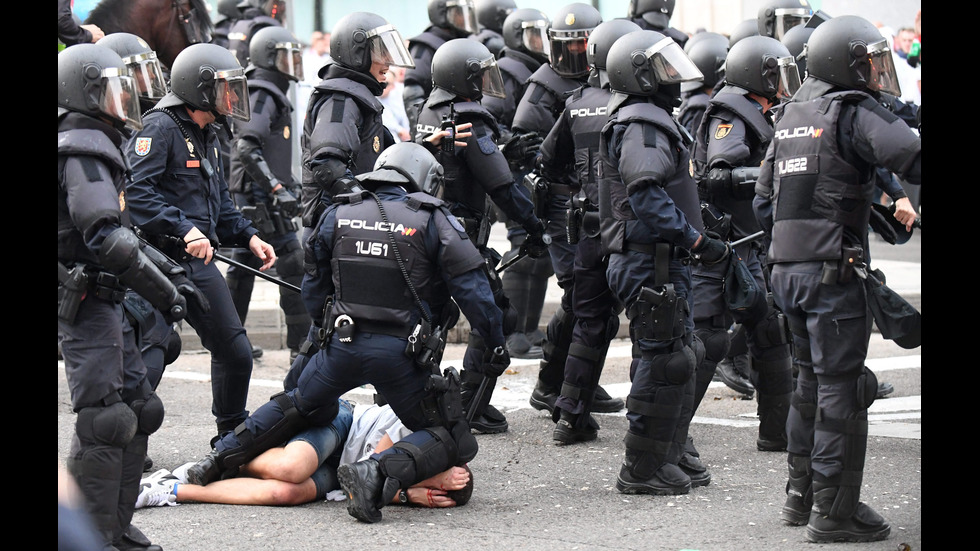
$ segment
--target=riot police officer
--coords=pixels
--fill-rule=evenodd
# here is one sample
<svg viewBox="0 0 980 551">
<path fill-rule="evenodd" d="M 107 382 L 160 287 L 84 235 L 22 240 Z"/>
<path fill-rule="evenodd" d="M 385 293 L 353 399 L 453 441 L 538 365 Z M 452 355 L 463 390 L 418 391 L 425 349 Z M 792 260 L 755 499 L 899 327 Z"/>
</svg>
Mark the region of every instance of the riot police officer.
<svg viewBox="0 0 980 551">
<path fill-rule="evenodd" d="M 570 197 L 565 223 L 565 238 L 574 250 L 570 295 L 570 302 L 573 326 L 564 367 L 564 379 L 553 410 L 555 425 L 553 439 L 560 444 L 594 440 L 597 435 L 598 424 L 591 414 L 596 391 L 610 342 L 618 332 L 621 306 L 609 287 L 606 277 L 607 259 L 601 247 L 597 176 L 594 161 L 598 156 L 598 135 L 607 121 L 606 106 L 610 98 L 606 68 L 608 50 L 617 38 L 641 28 L 634 23 L 621 18 L 601 23 L 588 36 L 587 60 L 590 67 L 588 85 L 575 90 L 566 102 L 565 108 L 541 147 L 541 173 L 555 194 L 565 191 Z"/>
<path fill-rule="evenodd" d="M 478 446 L 461 413 L 458 375 L 450 367 L 442 376 L 437 369 L 445 334 L 452 324 L 453 297 L 463 315 L 490 346 L 503 349 L 502 316 L 483 272 L 484 260 L 441 200 L 419 190 L 439 187 L 443 169 L 423 146 L 405 141 L 385 150 L 377 161 L 376 170 L 356 177 L 363 191 L 338 196 L 319 221 L 314 238 L 307 242 L 307 262 L 302 298 L 314 317 L 319 349 L 299 378 L 296 388 L 273 396 L 237 429 L 216 443 L 216 450 L 187 470 L 188 481 L 200 485 L 236 471 L 242 464 L 306 426 L 329 424 L 338 412 L 338 397 L 357 386 L 370 383 L 385 397 L 403 424 L 414 432 L 393 447 L 366 460 L 339 468 L 338 477 L 349 498 L 348 511 L 364 523 L 381 520 L 380 509 L 402 489 L 455 465 L 463 465 L 476 455 Z M 499 370 L 506 368 L 506 357 L 500 357 Z"/>
<path fill-rule="evenodd" d="M 868 409 L 875 399 L 877 380 L 865 365 L 872 326 L 863 279 L 864 253 L 874 186 L 871 174 L 877 164 L 915 185 L 921 184 L 921 142 L 907 124 L 878 103 L 879 92 L 900 95 L 888 42 L 869 21 L 857 16 L 838 16 L 819 24 L 807 43 L 807 77 L 792 101 L 775 111 L 775 137 L 764 159 L 753 204 L 757 217 L 772 237 L 767 257 L 775 302 L 786 315 L 800 372 L 787 421 L 789 478 L 781 518 L 790 525 L 807 525 L 806 538 L 811 541 L 877 541 L 889 537 L 889 522 L 860 499 L 867 441 Z"/>
<path fill-rule="evenodd" d="M 131 524 L 150 435 L 163 424 L 164 406 L 149 384 L 132 326 L 125 318 L 121 303 L 127 288 L 132 288 L 165 314 L 170 323 L 181 319 L 188 313 L 188 295 L 194 308 L 207 308 L 207 302 L 185 276 L 182 269 L 158 251 L 141 243 L 130 227 L 126 188 L 130 176 L 122 149 L 124 128 L 141 129 L 137 85 L 119 54 L 102 44 L 77 44 L 58 53 L 58 230 L 59 300 L 58 331 L 76 422 L 67 466 L 85 497 L 86 508 L 107 549 L 158 550 L 137 527 Z"/>
<path fill-rule="evenodd" d="M 395 141 L 381 119 L 383 107 L 378 98 L 384 90 L 387 70 L 393 65 L 412 68 L 413 63 L 399 32 L 381 16 L 367 12 L 353 12 L 343 17 L 335 24 L 331 34 L 331 62 L 322 67 L 319 74 L 323 79 L 314 89 L 309 100 L 302 134 L 302 220 L 304 228 L 312 228 L 333 196 L 352 191 L 354 176 L 371 170 L 380 153 Z"/>
<path fill-rule="evenodd" d="M 409 39 L 408 48 L 414 65 L 405 72 L 403 95 L 403 100 L 410 127 L 414 132 L 417 123 L 419 111 L 432 90 L 432 59 L 435 51 L 448 40 L 468 37 L 479 31 L 479 25 L 474 0 L 428 0 L 427 11 L 430 24 L 423 32 Z"/>
<path fill-rule="evenodd" d="M 179 262 L 193 282 L 207 295 L 212 307 L 208 313 L 191 305 L 186 318 L 211 354 L 212 412 L 216 419 L 218 435 L 233 429 L 247 416 L 246 403 L 252 366 L 251 345 L 235 309 L 228 287 L 220 271 L 211 259 L 218 245 L 246 247 L 262 261 L 260 270 L 267 270 L 276 260 L 275 249 L 257 235 L 257 229 L 236 209 L 228 191 L 216 131 L 212 124 L 221 115 L 247 121 L 250 113 L 244 70 L 229 51 L 213 44 L 201 43 L 185 48 L 175 60 L 171 72 L 171 90 L 144 117 L 144 128 L 129 139 L 126 155 L 133 168 L 134 180 L 127 189 L 128 202 L 133 220 L 149 242 Z"/>
<path fill-rule="evenodd" d="M 689 37 L 684 32 L 670 26 L 669 22 L 675 7 L 676 0 L 630 0 L 626 18 L 631 20 L 645 30 L 654 30 L 675 40 L 683 48 Z"/>
<path fill-rule="evenodd" d="M 527 87 L 528 78 L 540 67 L 548 62 L 548 51 L 547 29 L 550 23 L 548 16 L 542 11 L 531 8 L 521 8 L 510 13 L 500 27 L 504 45 L 497 56 L 497 63 L 504 85 L 504 97 L 486 96 L 480 102 L 495 118 L 503 136 L 510 137 L 510 130 L 517 107 Z"/>
<path fill-rule="evenodd" d="M 504 39 L 501 34 L 504 20 L 518 8 L 513 0 L 474 0 L 479 31 L 470 36 L 480 42 L 496 57 L 505 45 Z"/>
<path fill-rule="evenodd" d="M 260 29 L 270 26 L 282 27 L 286 16 L 286 0 L 242 0 L 236 5 L 240 15 L 229 28 L 227 35 L 228 42 L 227 47 L 235 56 L 243 67 L 249 65 L 250 47 L 250 42 L 255 33 Z"/>
<path fill-rule="evenodd" d="M 499 254 L 488 246 L 493 204 L 528 232 L 528 256 L 543 256 L 548 248 L 544 242 L 544 224 L 534 215 L 532 203 L 513 180 L 506 158 L 496 144 L 499 132 L 495 119 L 479 102 L 484 95 L 501 95 L 503 91 L 501 77 L 494 57 L 482 44 L 470 39 L 453 39 L 439 48 L 432 60 L 433 90 L 420 112 L 416 129 L 416 141 L 432 149 L 446 171 L 446 184 L 443 196 L 454 215 L 463 220 L 468 234 L 486 260 L 485 271 L 498 305 L 505 315 L 504 335 L 513 333 L 515 320 L 495 269 L 500 259 Z M 491 367 L 495 350 L 477 333 L 471 332 L 463 362 L 463 407 L 472 417 L 470 427 L 482 433 L 506 432 L 508 426 L 505 417 L 489 403 L 496 377 L 502 374 Z M 446 130 L 440 130 L 444 123 L 469 131 L 456 134 L 453 148 L 444 147 Z M 486 391 L 481 396 L 477 390 L 486 379 Z M 441 138 L 438 149 L 432 142 Z"/>
<path fill-rule="evenodd" d="M 684 46 L 685 51 L 705 77 L 700 81 L 685 82 L 681 84 L 681 103 L 678 109 L 677 119 L 693 137 L 696 132 L 716 86 L 724 78 L 725 70 L 725 60 L 728 50 L 728 38 L 720 34 L 706 31 L 694 35 Z"/>
<path fill-rule="evenodd" d="M 242 16 L 240 9 L 238 8 L 239 0 L 219 0 L 217 4 L 217 16 L 214 23 L 214 28 L 210 42 L 226 48 L 230 45 L 228 35 L 234 25 Z"/>
<path fill-rule="evenodd" d="M 697 181 L 704 227 L 727 241 L 737 241 L 757 233 L 761 229 L 751 206 L 760 163 L 773 136 L 770 109 L 781 101 L 788 100 L 799 87 L 799 74 L 792 54 L 777 40 L 763 36 L 751 36 L 740 41 L 728 52 L 724 85 L 711 100 L 695 138 L 692 156 L 692 174 Z M 697 265 L 693 270 L 694 291 L 693 314 L 696 334 L 705 345 L 705 355 L 697 370 L 694 405 L 686 417 L 688 424 L 695 413 L 714 375 L 716 366 L 729 350 L 729 328 L 734 320 L 744 329 L 751 368 L 750 377 L 757 396 L 759 423 L 757 447 L 760 451 L 784 451 L 786 446 L 785 427 L 792 387 L 792 367 L 791 352 L 783 315 L 773 306 L 765 273 L 764 245 L 757 240 L 739 244 L 734 250 L 750 273 L 758 290 L 753 299 L 734 304 L 726 300 L 726 288 L 738 285 L 727 265 Z"/>
<path fill-rule="evenodd" d="M 615 485 L 620 492 L 669 495 L 689 493 L 692 479 L 679 465 L 687 435 L 681 424 L 683 410 L 693 402 L 693 375 L 704 348 L 694 334 L 689 305 L 692 285 L 690 267 L 682 261 L 690 250 L 698 261 L 712 265 L 724 261 L 730 252 L 726 243 L 703 232 L 695 184 L 689 173 L 689 140 L 669 112 L 679 102 L 679 83 L 704 77 L 675 41 L 657 31 L 641 30 L 620 37 L 608 51 L 606 67 L 613 95 L 607 107 L 609 119 L 599 137 L 599 217 L 621 222 L 600 233 L 603 247 L 610 252 L 607 276 L 610 287 L 626 309 L 634 351 L 631 373 L 632 385 L 626 403 L 629 426 L 625 439 L 625 457 Z"/>
<path fill-rule="evenodd" d="M 515 135 L 533 134 L 543 138 L 550 132 L 565 108 L 565 102 L 575 90 L 587 84 L 589 69 L 586 49 L 588 36 L 602 21 L 599 11 L 586 3 L 571 3 L 557 12 L 548 31 L 550 50 L 550 63 L 542 66 L 530 77 L 528 87 L 515 114 L 513 125 Z M 575 323 L 572 313 L 571 298 L 575 247 L 559 237 L 549 248 L 550 264 L 525 259 L 517 263 L 504 274 L 505 290 L 523 289 L 519 295 L 515 290 L 515 299 L 519 305 L 526 305 L 526 328 L 538 327 L 538 319 L 531 319 L 531 313 L 541 311 L 550 274 L 554 273 L 563 292 L 560 304 L 548 324 L 537 381 L 529 400 L 532 407 L 552 413 L 564 378 L 565 363 Z M 547 219 L 549 235 L 562 236 L 565 232 L 565 221 L 570 195 L 567 190 L 549 186 L 548 193 L 537 197 L 537 212 Z M 594 412 L 616 412 L 623 408 L 623 400 L 612 398 L 600 385 L 592 405 Z M 516 247 L 521 243 L 521 233 L 512 229 L 508 237 Z"/>
<path fill-rule="evenodd" d="M 290 82 L 303 81 L 303 69 L 300 42 L 284 27 L 271 26 L 260 29 L 252 37 L 250 43 L 250 62 L 246 70 L 252 118 L 233 122 L 234 146 L 231 154 L 229 188 L 238 207 L 259 231 L 259 236 L 274 246 L 278 257 L 276 270 L 281 279 L 298 287 L 302 280 L 303 251 L 297 233 L 298 228 L 294 218 L 299 213 L 299 185 L 292 177 L 292 105 L 287 95 Z M 280 286 L 280 306 L 283 310 L 286 328 L 286 345 L 290 350 L 290 364 L 295 358 L 310 329 L 310 319 L 300 297 L 295 291 Z M 231 264 L 226 271 L 226 279 L 241 322 L 245 323 L 255 279 L 255 274 Z M 258 269 L 258 259 L 246 251 L 235 251 L 232 259 L 247 266 Z"/>
</svg>

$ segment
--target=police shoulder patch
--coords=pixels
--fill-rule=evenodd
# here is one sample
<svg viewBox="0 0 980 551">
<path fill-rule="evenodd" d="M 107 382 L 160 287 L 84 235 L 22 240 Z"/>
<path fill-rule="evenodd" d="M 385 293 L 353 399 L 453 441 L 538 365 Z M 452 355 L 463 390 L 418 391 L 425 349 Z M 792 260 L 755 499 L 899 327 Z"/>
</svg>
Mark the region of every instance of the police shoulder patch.
<svg viewBox="0 0 980 551">
<path fill-rule="evenodd" d="M 733 126 L 732 124 L 719 124 L 715 131 L 714 138 L 719 140 L 724 138 L 728 135 L 731 130 Z"/>
<path fill-rule="evenodd" d="M 137 156 L 146 156 L 150 151 L 151 146 L 152 138 L 148 137 L 138 137 L 135 141 L 134 151 Z"/>
</svg>

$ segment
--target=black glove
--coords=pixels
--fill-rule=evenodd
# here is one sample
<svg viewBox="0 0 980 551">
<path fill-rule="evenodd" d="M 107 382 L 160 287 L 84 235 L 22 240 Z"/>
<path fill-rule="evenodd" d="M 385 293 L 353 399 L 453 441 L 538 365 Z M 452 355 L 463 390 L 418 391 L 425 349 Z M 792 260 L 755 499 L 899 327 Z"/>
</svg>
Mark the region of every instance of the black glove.
<svg viewBox="0 0 980 551">
<path fill-rule="evenodd" d="M 529 228 L 524 228 L 527 232 L 527 236 L 522 247 L 530 258 L 539 258 L 546 254 L 548 250 L 548 246 L 551 242 L 550 236 L 545 233 L 546 227 L 542 221 L 538 220 L 536 225 L 533 225 Z"/>
<path fill-rule="evenodd" d="M 488 349 L 484 351 L 483 360 L 483 367 L 487 376 L 498 377 L 504 373 L 510 364 L 510 355 L 504 346 L 499 346 L 492 350 Z"/>
<path fill-rule="evenodd" d="M 273 206 L 277 207 L 284 215 L 291 217 L 299 213 L 299 204 L 297 198 L 283 186 L 273 193 Z"/>
<path fill-rule="evenodd" d="M 522 134 L 515 134 L 502 145 L 501 150 L 507 159 L 511 169 L 517 171 L 522 170 L 531 163 L 533 162 L 539 150 L 543 140 L 537 133 L 533 132 Z"/>
<path fill-rule="evenodd" d="M 707 232 L 702 235 L 700 243 L 691 249 L 697 259 L 707 266 L 717 264 L 726 259 L 731 252 L 731 248 L 728 243 L 719 239 L 717 235 L 712 232 Z"/>
<path fill-rule="evenodd" d="M 187 301 L 192 301 L 205 313 L 210 312 L 210 304 L 207 298 L 196 285 L 195 285 L 182 273 L 171 278 L 171 281 L 182 297 L 185 297 Z"/>
</svg>

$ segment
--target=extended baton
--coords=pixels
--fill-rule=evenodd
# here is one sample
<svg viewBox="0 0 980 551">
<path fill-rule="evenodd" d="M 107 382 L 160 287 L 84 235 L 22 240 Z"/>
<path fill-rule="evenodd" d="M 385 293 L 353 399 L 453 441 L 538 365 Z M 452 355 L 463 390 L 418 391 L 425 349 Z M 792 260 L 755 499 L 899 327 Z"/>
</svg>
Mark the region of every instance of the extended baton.
<svg viewBox="0 0 980 551">
<path fill-rule="evenodd" d="M 522 245 L 522 246 L 518 254 L 502 264 L 495 271 L 499 274 L 520 260 L 528 256 L 527 248 Z M 552 241 L 551 236 L 546 233 L 542 235 L 542 240 L 546 245 L 550 245 Z"/>
<path fill-rule="evenodd" d="M 758 239 L 764 236 L 767 233 L 763 230 L 759 231 L 729 244 L 734 248 L 734 247 L 742 244 L 748 242 Z"/>
<path fill-rule="evenodd" d="M 252 267 L 215 252 L 213 258 L 227 263 L 238 268 L 249 272 L 257 276 L 267 280 L 287 289 L 291 290 L 297 293 L 301 293 L 301 288 L 279 279 L 275 278 Z"/>
<path fill-rule="evenodd" d="M 468 425 L 472 423 L 476 411 L 486 391 L 489 384 L 490 378 L 489 376 L 484 376 L 470 402 L 469 410 L 467 411 L 466 420 Z"/>
</svg>

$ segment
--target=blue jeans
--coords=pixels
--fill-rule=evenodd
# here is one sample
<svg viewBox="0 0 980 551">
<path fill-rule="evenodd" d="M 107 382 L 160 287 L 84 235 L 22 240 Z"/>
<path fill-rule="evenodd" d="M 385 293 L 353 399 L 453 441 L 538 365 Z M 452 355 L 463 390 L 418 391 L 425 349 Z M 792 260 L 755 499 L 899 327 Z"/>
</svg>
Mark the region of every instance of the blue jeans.
<svg viewBox="0 0 980 551">
<path fill-rule="evenodd" d="M 295 435 L 289 442 L 300 441 L 306 442 L 313 447 L 316 453 L 319 466 L 311 476 L 316 486 L 316 500 L 323 500 L 328 492 L 341 488 L 335 474 L 339 460 L 352 425 L 353 417 L 353 404 L 340 398 L 338 412 L 331 425 L 325 426 L 312 426 Z"/>
</svg>

